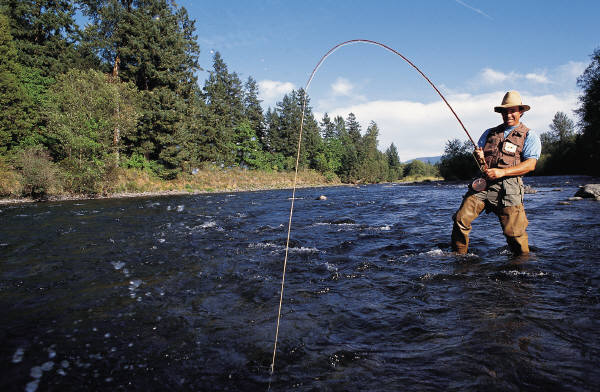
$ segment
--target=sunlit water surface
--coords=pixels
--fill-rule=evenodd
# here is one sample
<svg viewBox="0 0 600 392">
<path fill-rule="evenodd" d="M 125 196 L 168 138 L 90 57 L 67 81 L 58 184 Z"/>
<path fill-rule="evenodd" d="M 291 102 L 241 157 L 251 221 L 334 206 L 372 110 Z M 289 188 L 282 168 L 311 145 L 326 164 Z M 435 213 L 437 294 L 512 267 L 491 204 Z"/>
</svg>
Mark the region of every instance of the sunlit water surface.
<svg viewBox="0 0 600 392">
<path fill-rule="evenodd" d="M 0 287 L 1 391 L 160 390 L 267 390 L 270 381 L 272 391 L 593 391 L 600 386 L 600 268 L 600 202 L 584 200 L 561 205 L 582 183 L 594 180 L 583 178 L 553 177 L 525 179 L 539 192 L 526 195 L 525 205 L 531 225 L 528 230 L 533 253 L 529 259 L 514 259 L 507 251 L 496 216 L 483 214 L 474 224 L 471 254 L 457 257 L 448 250 L 451 219 L 466 189 L 464 184 L 385 185 L 307 189 L 297 191 L 278 349 L 273 377 L 270 372 L 291 191 L 276 191 L 111 200 L 96 200 L 0 206 Z"/>
</svg>

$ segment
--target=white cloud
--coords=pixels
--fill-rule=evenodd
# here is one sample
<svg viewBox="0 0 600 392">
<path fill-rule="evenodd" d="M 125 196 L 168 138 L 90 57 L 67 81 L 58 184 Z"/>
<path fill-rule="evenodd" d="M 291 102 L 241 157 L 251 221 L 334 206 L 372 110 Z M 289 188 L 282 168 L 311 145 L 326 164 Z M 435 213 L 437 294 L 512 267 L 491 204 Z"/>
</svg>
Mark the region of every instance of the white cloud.
<svg viewBox="0 0 600 392">
<path fill-rule="evenodd" d="M 392 142 L 397 146 L 402 161 L 418 157 L 442 155 L 447 140 L 457 138 L 465 141 L 467 137 L 458 121 L 441 99 L 433 102 L 389 101 L 373 101 L 355 105 L 336 108 L 328 111 L 331 117 L 341 114 L 345 119 L 350 112 L 354 113 L 360 122 L 364 131 L 372 119 L 380 127 L 379 148 L 383 152 Z M 496 91 L 477 95 L 465 94 L 454 94 L 446 97 L 476 142 L 484 130 L 502 122 L 501 116 L 493 111 L 493 107 L 500 103 L 505 91 Z M 562 111 L 571 116 L 577 105 L 577 95 L 575 91 L 560 94 L 534 95 L 522 90 L 523 101 L 533 108 L 522 117 L 524 123 L 539 134 L 548 130 L 548 125 L 557 111 Z M 318 120 L 323 113 L 315 113 Z"/>
<path fill-rule="evenodd" d="M 494 70 L 490 68 L 486 68 L 481 72 L 480 77 L 483 82 L 487 84 L 494 84 L 503 82 L 511 77 L 510 76 L 510 75 L 497 71 Z"/>
<path fill-rule="evenodd" d="M 546 76 L 545 74 L 528 73 L 525 75 L 525 79 L 538 83 L 547 84 L 545 83 L 550 83 L 550 81 Z"/>
<path fill-rule="evenodd" d="M 558 67 L 555 73 L 555 78 L 558 83 L 575 83 L 577 78 L 583 74 L 588 65 L 589 64 L 585 62 L 580 62 L 570 61 L 565 64 Z"/>
<path fill-rule="evenodd" d="M 332 91 L 333 95 L 344 96 L 350 96 L 354 87 L 350 82 L 350 81 L 344 78 L 340 77 L 338 77 L 334 83 L 331 86 Z"/>
<path fill-rule="evenodd" d="M 528 88 L 543 88 L 547 87 L 571 89 L 575 87 L 577 77 L 581 75 L 585 69 L 586 64 L 582 62 L 577 62 L 571 61 L 568 63 L 554 68 L 550 70 L 546 69 L 523 73 L 513 72 L 504 72 L 490 68 L 485 68 L 474 78 L 468 83 L 471 88 L 484 88 L 509 83 L 513 85 L 520 85 L 527 83 Z"/>
<path fill-rule="evenodd" d="M 295 89 L 294 83 L 289 82 L 285 82 L 269 80 L 263 80 L 258 82 L 259 92 L 259 98 L 263 101 L 262 104 L 265 109 L 269 107 L 274 107 L 278 101 L 282 99 L 284 95 L 290 92 Z"/>
</svg>

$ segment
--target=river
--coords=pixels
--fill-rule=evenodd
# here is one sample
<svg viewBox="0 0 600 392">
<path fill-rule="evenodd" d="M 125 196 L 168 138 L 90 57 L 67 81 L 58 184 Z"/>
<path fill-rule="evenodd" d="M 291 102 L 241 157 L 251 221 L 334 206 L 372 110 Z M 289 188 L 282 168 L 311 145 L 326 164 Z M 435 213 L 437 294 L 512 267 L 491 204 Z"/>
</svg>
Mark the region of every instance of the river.
<svg viewBox="0 0 600 392">
<path fill-rule="evenodd" d="M 0 391 L 160 391 L 164 390 L 265 391 L 327 391 L 597 391 L 600 384 L 600 202 L 584 200 L 558 204 L 576 193 L 578 185 L 594 180 L 582 177 L 531 177 L 524 181 L 538 191 L 525 197 L 532 256 L 522 260 L 509 254 L 496 216 L 483 214 L 474 223 L 470 253 L 460 257 L 449 251 L 450 220 L 466 190 L 465 184 L 399 184 L 303 189 L 297 190 L 277 354 L 273 376 L 269 375 L 273 347 L 291 192 L 286 190 L 126 199 L 71 201 L 0 206 L 0 310 L 1 364 Z"/>
</svg>

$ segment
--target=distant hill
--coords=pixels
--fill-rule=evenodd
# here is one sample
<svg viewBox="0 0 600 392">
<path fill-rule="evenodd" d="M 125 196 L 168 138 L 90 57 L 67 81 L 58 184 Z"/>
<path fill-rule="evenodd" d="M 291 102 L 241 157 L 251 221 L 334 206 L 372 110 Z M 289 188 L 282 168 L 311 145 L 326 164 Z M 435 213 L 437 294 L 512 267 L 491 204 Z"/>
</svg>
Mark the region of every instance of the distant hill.
<svg viewBox="0 0 600 392">
<path fill-rule="evenodd" d="M 441 156 L 434 156 L 432 157 L 420 157 L 403 162 L 404 163 L 409 163 L 413 161 L 414 160 L 420 160 L 420 161 L 434 165 L 438 163 L 441 159 Z"/>
</svg>

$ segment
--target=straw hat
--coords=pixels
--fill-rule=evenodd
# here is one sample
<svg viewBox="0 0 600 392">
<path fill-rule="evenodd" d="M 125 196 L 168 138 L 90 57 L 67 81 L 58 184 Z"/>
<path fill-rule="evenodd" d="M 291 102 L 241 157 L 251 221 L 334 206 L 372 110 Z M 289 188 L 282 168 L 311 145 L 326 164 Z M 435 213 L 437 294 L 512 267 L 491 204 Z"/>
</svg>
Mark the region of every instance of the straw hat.
<svg viewBox="0 0 600 392">
<path fill-rule="evenodd" d="M 501 105 L 494 108 L 494 111 L 500 113 L 505 109 L 518 106 L 520 110 L 524 112 L 530 110 L 530 105 L 524 105 L 521 98 L 520 94 L 516 91 L 508 91 L 504 96 Z"/>
</svg>

